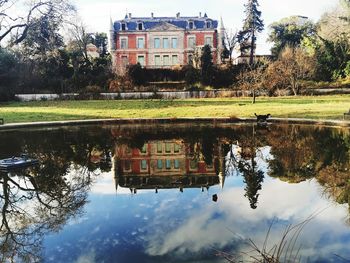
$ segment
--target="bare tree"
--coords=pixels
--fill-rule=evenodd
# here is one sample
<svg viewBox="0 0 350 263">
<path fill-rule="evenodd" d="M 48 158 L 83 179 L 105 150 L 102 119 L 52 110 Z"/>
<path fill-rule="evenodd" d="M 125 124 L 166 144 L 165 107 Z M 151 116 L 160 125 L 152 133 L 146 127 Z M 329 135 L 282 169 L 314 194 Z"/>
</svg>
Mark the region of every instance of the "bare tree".
<svg viewBox="0 0 350 263">
<path fill-rule="evenodd" d="M 350 21 L 350 5 L 349 1 L 344 0 L 332 10 L 324 14 L 321 18 L 318 23 L 318 30 L 317 34 L 324 39 L 333 41 L 337 39 L 343 35 L 350 36 L 350 29 L 349 25 Z"/>
<path fill-rule="evenodd" d="M 59 16 L 64 16 L 75 10 L 74 6 L 69 3 L 69 0 L 31 0 L 0 0 L 0 45 L 6 40 L 12 45 L 21 43 L 26 38 L 28 31 L 35 23 L 35 21 L 40 21 L 40 18 L 52 12 Z"/>
<path fill-rule="evenodd" d="M 69 32 L 71 40 L 70 41 L 71 47 L 80 52 L 83 56 L 85 61 L 89 61 L 89 59 L 87 51 L 87 46 L 90 42 L 89 43 L 90 38 L 90 34 L 87 33 L 86 28 L 86 27 L 82 21 L 79 18 L 74 21 L 69 22 L 70 28 Z"/>
<path fill-rule="evenodd" d="M 254 104 L 256 101 L 256 97 L 257 93 L 265 88 L 265 78 L 266 76 L 265 71 L 268 65 L 268 61 L 264 61 L 251 65 L 247 65 L 247 68 L 243 71 L 241 73 L 238 78 L 238 82 L 241 89 L 250 91 L 250 92 L 252 96 L 252 103 Z"/>
<path fill-rule="evenodd" d="M 271 64 L 267 70 L 266 78 L 270 89 L 274 89 L 276 87 L 283 87 L 288 89 L 292 91 L 295 96 L 300 94 L 302 87 L 301 82 L 313 76 L 315 69 L 315 61 L 314 57 L 306 53 L 303 49 L 299 47 L 295 48 L 287 46 L 281 53 L 279 59 Z"/>
<path fill-rule="evenodd" d="M 238 43 L 238 37 L 237 39 L 238 33 L 237 29 L 236 31 L 234 31 L 230 30 L 229 33 L 226 29 L 224 35 L 224 44 L 226 48 L 229 58 L 229 63 L 232 64 L 232 54 L 234 50 Z"/>
</svg>

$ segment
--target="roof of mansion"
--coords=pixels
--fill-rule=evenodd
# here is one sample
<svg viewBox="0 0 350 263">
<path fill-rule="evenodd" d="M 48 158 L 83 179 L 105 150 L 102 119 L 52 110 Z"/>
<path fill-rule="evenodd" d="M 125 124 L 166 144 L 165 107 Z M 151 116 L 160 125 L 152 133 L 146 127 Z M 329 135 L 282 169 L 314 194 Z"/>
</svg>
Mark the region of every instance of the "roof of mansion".
<svg viewBox="0 0 350 263">
<path fill-rule="evenodd" d="M 122 31 L 122 25 L 124 22 L 125 26 L 125 31 L 140 31 L 139 24 L 142 23 L 142 31 L 146 30 L 150 30 L 156 27 L 167 23 L 181 29 L 186 30 L 206 30 L 210 29 L 212 30 L 218 28 L 218 21 L 208 18 L 206 14 L 204 16 L 188 17 L 180 17 L 179 15 L 175 17 L 133 17 L 127 16 L 122 20 L 115 21 L 113 25 L 115 31 Z M 193 23 L 190 25 L 191 21 Z"/>
</svg>

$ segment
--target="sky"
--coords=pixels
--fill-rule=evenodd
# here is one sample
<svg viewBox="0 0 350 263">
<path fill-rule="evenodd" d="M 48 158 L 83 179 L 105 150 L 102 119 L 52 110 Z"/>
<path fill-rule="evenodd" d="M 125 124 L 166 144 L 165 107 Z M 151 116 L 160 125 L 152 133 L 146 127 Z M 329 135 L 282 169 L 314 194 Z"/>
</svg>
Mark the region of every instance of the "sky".
<svg viewBox="0 0 350 263">
<path fill-rule="evenodd" d="M 155 16 L 174 16 L 178 11 L 183 16 L 198 16 L 200 12 L 207 13 L 208 17 L 218 20 L 222 17 L 226 29 L 239 30 L 242 26 L 242 22 L 244 18 L 244 5 L 248 0 L 151 0 L 73 0 L 77 7 L 79 14 L 90 32 L 108 32 L 110 23 L 110 16 L 113 21 L 123 19 L 126 13 L 132 13 L 133 17 L 150 16 L 152 11 Z M 294 15 L 300 15 L 308 17 L 315 22 L 320 18 L 323 13 L 331 10 L 338 2 L 338 0 L 260 0 L 259 3 L 265 25 L 265 31 L 258 36 L 257 49 L 257 54 L 269 54 L 271 43 L 266 42 L 268 31 L 268 26 L 272 23 L 286 17 Z"/>
</svg>

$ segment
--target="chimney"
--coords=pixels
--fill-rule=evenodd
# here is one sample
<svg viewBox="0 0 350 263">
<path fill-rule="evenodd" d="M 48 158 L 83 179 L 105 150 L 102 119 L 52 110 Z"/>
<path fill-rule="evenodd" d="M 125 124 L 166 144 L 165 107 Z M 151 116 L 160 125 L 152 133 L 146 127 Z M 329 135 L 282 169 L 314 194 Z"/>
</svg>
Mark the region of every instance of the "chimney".
<svg viewBox="0 0 350 263">
<path fill-rule="evenodd" d="M 180 18 L 180 13 L 179 11 L 176 15 L 176 18 Z"/>
<path fill-rule="evenodd" d="M 200 19 L 202 15 L 200 11 L 199 14 Z"/>
<path fill-rule="evenodd" d="M 152 11 L 151 16 L 152 20 L 154 17 L 154 13 Z"/>
<path fill-rule="evenodd" d="M 132 17 L 132 13 L 129 13 L 129 19 L 133 18 Z"/>
</svg>

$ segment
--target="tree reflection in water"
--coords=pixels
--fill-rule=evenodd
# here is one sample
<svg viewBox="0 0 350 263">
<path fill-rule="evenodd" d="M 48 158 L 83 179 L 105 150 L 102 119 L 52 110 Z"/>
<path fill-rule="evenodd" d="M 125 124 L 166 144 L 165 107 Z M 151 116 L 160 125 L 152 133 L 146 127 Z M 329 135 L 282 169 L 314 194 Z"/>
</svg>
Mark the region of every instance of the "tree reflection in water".
<svg viewBox="0 0 350 263">
<path fill-rule="evenodd" d="M 46 131 L 33 132 L 29 137 L 18 132 L 20 139 L 15 143 L 5 134 L 1 143 L 3 154 L 19 155 L 19 153 L 26 152 L 33 157 L 39 159 L 41 167 L 34 167 L 22 170 L 0 173 L 0 182 L 1 186 L 0 195 L 1 222 L 0 233 L 0 249 L 1 255 L 0 262 L 42 262 L 42 244 L 44 236 L 49 233 L 59 231 L 71 218 L 79 216 L 83 213 L 83 208 L 86 203 L 90 186 L 101 171 L 110 171 L 110 165 L 108 161 L 110 145 L 109 137 L 95 138 L 91 135 L 99 136 L 94 133 L 88 134 L 83 131 L 72 133 L 61 129 L 50 133 Z"/>
<path fill-rule="evenodd" d="M 245 191 L 245 195 L 248 199 L 252 210 L 257 208 L 259 193 L 258 193 L 262 188 L 262 184 L 265 177 L 265 173 L 258 167 L 257 163 L 257 159 L 264 160 L 265 158 L 264 154 L 262 151 L 264 144 L 265 134 L 268 129 L 264 129 L 264 126 L 259 126 L 251 125 L 251 132 L 242 133 L 239 139 L 235 144 L 231 144 L 230 147 L 229 154 L 227 155 L 226 166 L 226 172 L 231 173 L 235 171 L 244 178 L 244 183 L 246 184 Z"/>
<path fill-rule="evenodd" d="M 35 170 L 28 170 L 24 171 L 11 173 L 1 173 L 0 182 L 2 186 L 1 201 L 1 222 L 0 233 L 1 243 L 0 247 L 2 257 L 0 262 L 35 262 L 40 261 L 41 245 L 43 235 L 52 231 L 58 231 L 67 221 L 70 217 L 78 215 L 82 211 L 81 209 L 87 200 L 87 194 L 91 181 L 90 176 L 87 176 L 79 174 L 70 176 L 46 176 L 42 174 L 38 174 Z"/>
</svg>

